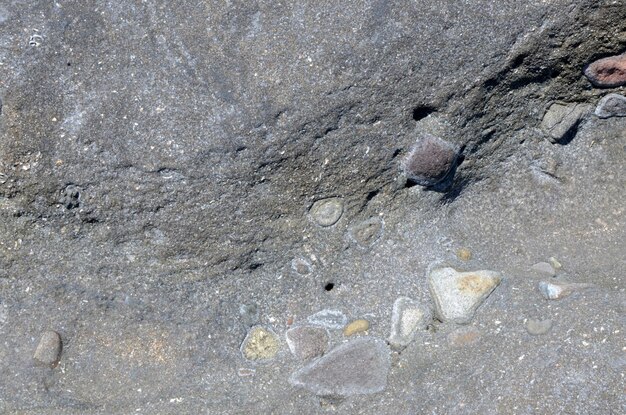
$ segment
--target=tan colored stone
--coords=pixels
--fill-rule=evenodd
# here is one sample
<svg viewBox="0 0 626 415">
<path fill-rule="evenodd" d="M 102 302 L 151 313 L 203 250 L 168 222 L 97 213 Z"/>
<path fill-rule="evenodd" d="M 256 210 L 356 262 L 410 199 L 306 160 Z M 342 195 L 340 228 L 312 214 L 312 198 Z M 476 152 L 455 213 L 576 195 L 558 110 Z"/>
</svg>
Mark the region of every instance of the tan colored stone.
<svg viewBox="0 0 626 415">
<path fill-rule="evenodd" d="M 255 361 L 262 360 L 268 360 L 274 358 L 278 352 L 280 345 L 278 337 L 272 331 L 260 326 L 254 326 L 248 333 L 242 345 L 241 350 L 243 355 L 246 359 Z"/>
<path fill-rule="evenodd" d="M 353 321 L 346 326 L 343 331 L 343 334 L 348 337 L 358 333 L 366 332 L 369 329 L 370 325 L 368 321 L 364 319 L 359 319 Z"/>
</svg>

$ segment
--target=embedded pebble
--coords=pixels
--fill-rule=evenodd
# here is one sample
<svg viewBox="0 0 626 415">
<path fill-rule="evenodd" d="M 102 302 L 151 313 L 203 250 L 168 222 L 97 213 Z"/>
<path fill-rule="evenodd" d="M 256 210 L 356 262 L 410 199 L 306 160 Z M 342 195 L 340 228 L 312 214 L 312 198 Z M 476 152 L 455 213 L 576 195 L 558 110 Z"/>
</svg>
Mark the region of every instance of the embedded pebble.
<svg viewBox="0 0 626 415">
<path fill-rule="evenodd" d="M 595 87 L 616 87 L 626 85 L 626 53 L 623 54 L 612 56 L 600 59 L 588 65 L 584 70 L 584 74 Z"/>
<path fill-rule="evenodd" d="M 460 248 L 457 252 L 457 257 L 462 260 L 465 261 L 467 261 L 471 259 L 472 255 L 470 250 L 466 248 Z"/>
<path fill-rule="evenodd" d="M 555 270 L 558 270 L 562 268 L 562 264 L 554 257 L 550 257 L 549 260 L 550 263 Z"/>
<path fill-rule="evenodd" d="M 480 339 L 481 333 L 477 328 L 470 326 L 465 327 L 461 327 L 448 334 L 447 339 L 450 346 L 457 348 L 459 348 L 477 343 Z"/>
<path fill-rule="evenodd" d="M 347 325 L 345 327 L 343 331 L 344 336 L 348 337 L 358 333 L 366 332 L 369 329 L 370 325 L 368 321 L 364 319 L 359 319 L 353 321 Z"/>
<path fill-rule="evenodd" d="M 374 217 L 360 223 L 354 226 L 350 229 L 350 235 L 357 244 L 362 247 L 370 247 L 379 239 L 382 234 L 383 228 L 383 223 L 381 219 Z"/>
<path fill-rule="evenodd" d="M 342 199 L 338 198 L 329 198 L 316 201 L 312 206 L 310 210 L 310 215 L 313 221 L 320 226 L 325 227 L 329 227 L 335 224 L 339 220 L 343 213 L 343 209 L 344 205 Z"/>
<path fill-rule="evenodd" d="M 589 104 L 581 104 L 571 103 L 569 104 L 553 103 L 546 112 L 541 123 L 541 127 L 552 143 L 558 143 L 567 140 L 576 133 L 579 124 L 584 116 L 590 109 Z"/>
<path fill-rule="evenodd" d="M 319 396 L 332 397 L 345 397 L 355 395 L 376 393 L 385 389 L 387 382 L 387 376 L 391 365 L 389 349 L 384 341 L 377 338 L 365 336 L 353 340 L 337 347 L 324 356 L 312 362 L 292 375 L 290 381 L 292 385 L 304 388 Z"/>
<path fill-rule="evenodd" d="M 564 298 L 570 295 L 575 291 L 581 289 L 590 288 L 593 284 L 579 283 L 570 283 L 559 281 L 541 281 L 538 285 L 538 289 L 545 298 L 551 300 Z"/>
<path fill-rule="evenodd" d="M 450 267 L 431 270 L 429 277 L 429 288 L 435 303 L 437 317 L 443 322 L 450 321 L 459 324 L 467 324 L 473 317 L 476 310 L 501 282 L 501 276 L 498 272 L 486 270 L 467 272 L 459 272 Z"/>
<path fill-rule="evenodd" d="M 309 323 L 325 327 L 329 329 L 343 329 L 348 321 L 347 317 L 340 311 L 336 310 L 325 309 L 314 314 L 308 317 Z"/>
<path fill-rule="evenodd" d="M 526 328 L 529 334 L 534 335 L 541 335 L 545 334 L 550 331 L 553 323 L 550 319 L 543 320 L 539 320 L 529 319 L 526 323 Z"/>
<path fill-rule="evenodd" d="M 444 180 L 452 170 L 458 157 L 458 150 L 456 146 L 440 138 L 428 133 L 421 133 L 417 141 L 412 147 L 404 161 L 402 167 L 407 178 L 419 185 L 424 186 L 432 186 Z"/>
<path fill-rule="evenodd" d="M 295 357 L 301 360 L 309 360 L 324 354 L 328 348 L 329 342 L 329 336 L 328 332 L 325 328 L 316 326 L 299 326 L 287 330 L 286 335 L 286 339 L 289 349 Z"/>
<path fill-rule="evenodd" d="M 626 117 L 626 97 L 618 94 L 613 93 L 607 95 L 600 100 L 597 106 L 595 111 L 595 115 L 600 118 L 622 117 Z"/>
<path fill-rule="evenodd" d="M 531 267 L 532 270 L 545 275 L 551 276 L 555 276 L 556 272 L 552 265 L 548 263 L 544 262 L 540 262 L 535 264 Z"/>
<path fill-rule="evenodd" d="M 306 275 L 310 273 L 311 271 L 311 264 L 306 260 L 302 258 L 294 258 L 291 263 L 291 268 L 297 273 L 301 275 Z"/>
<path fill-rule="evenodd" d="M 388 341 L 393 350 L 402 350 L 413 341 L 419 329 L 425 329 L 428 324 L 432 319 L 430 310 L 422 306 L 416 301 L 407 297 L 400 297 L 394 302 L 392 314 L 391 332 Z"/>
<path fill-rule="evenodd" d="M 241 346 L 241 352 L 246 359 L 254 361 L 267 360 L 274 358 L 279 349 L 279 340 L 276 334 L 271 331 L 270 330 L 260 326 L 256 326 L 251 328 Z"/>
<path fill-rule="evenodd" d="M 33 358 L 38 364 L 54 368 L 59 362 L 62 349 L 62 341 L 60 336 L 56 331 L 48 330 L 43 334 L 35 351 Z"/>
</svg>

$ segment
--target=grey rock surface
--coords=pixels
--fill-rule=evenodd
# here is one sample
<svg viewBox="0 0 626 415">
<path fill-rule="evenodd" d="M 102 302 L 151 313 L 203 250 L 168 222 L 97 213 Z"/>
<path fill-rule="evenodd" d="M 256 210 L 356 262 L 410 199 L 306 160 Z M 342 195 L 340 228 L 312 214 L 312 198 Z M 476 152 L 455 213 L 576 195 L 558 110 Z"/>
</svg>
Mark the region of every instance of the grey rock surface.
<svg viewBox="0 0 626 415">
<path fill-rule="evenodd" d="M 555 276 L 556 275 L 556 271 L 553 266 L 549 263 L 545 262 L 541 262 L 534 264 L 530 269 L 540 274 L 551 276 Z"/>
<path fill-rule="evenodd" d="M 390 352 L 384 341 L 371 337 L 361 337 L 339 346 L 331 351 L 326 355 L 301 369 L 292 376 L 291 383 L 309 390 L 318 396 L 339 397 L 346 397 L 356 395 L 371 394 L 383 391 L 386 386 L 388 373 L 391 365 Z"/>
<path fill-rule="evenodd" d="M 348 322 L 347 316 L 338 310 L 327 310 L 322 310 L 312 315 L 307 318 L 308 322 L 312 324 L 317 325 L 331 329 L 339 330 L 344 328 L 344 327 Z"/>
<path fill-rule="evenodd" d="M 590 111 L 590 104 L 564 103 L 554 103 L 549 107 L 544 116 L 541 123 L 541 127 L 552 143 L 566 143 L 574 136 L 579 125 L 584 116 Z"/>
<path fill-rule="evenodd" d="M 350 414 L 418 413 L 483 414 L 607 414 L 623 406 L 623 346 L 624 212 L 626 117 L 586 117 L 562 145 L 551 145 L 539 127 L 546 109 L 554 102 L 595 104 L 611 90 L 595 88 L 582 73 L 593 62 L 626 51 L 626 9 L 622 0 L 434 1 L 407 2 L 371 0 L 285 2 L 45 1 L 0 1 L 0 414 L 250 413 L 311 414 L 327 409 Z M 402 295 L 431 307 L 426 271 L 432 262 L 468 269 L 498 269 L 507 278 L 470 321 L 477 337 L 468 332 L 453 347 L 447 338 L 457 327 L 435 321 L 398 354 L 383 392 L 322 402 L 288 381 L 304 365 L 287 350 L 285 332 L 321 310 L 341 310 L 346 322 L 362 318 L 371 323 L 367 335 L 388 339 L 395 300 Z M 421 132 L 439 136 L 460 150 L 454 175 L 438 189 L 408 183 L 400 165 Z M 552 254 L 576 280 L 595 284 L 561 301 L 543 301 L 529 265 Z M 240 350 L 243 340 L 255 325 L 274 332 L 280 348 L 271 360 L 247 360 Z M 42 332 L 50 326 L 63 335 L 63 355 L 55 370 L 35 366 L 33 358 Z M 332 226 L 319 226 L 310 215 L 316 200 L 342 199 L 342 214 Z M 371 218 L 379 218 L 385 229 L 370 246 L 356 244 L 349 230 Z M 555 319 L 549 335 L 529 336 L 520 319 L 527 315 Z M 329 329 L 331 348 L 346 340 L 339 329 Z M 241 305 L 256 306 L 256 312 L 240 314 Z M 462 247 L 472 255 L 455 256 Z"/>
<path fill-rule="evenodd" d="M 539 320 L 533 319 L 529 319 L 525 325 L 527 330 L 529 334 L 534 335 L 542 335 L 548 333 L 552 327 L 553 323 L 552 319 Z"/>
<path fill-rule="evenodd" d="M 556 300 L 564 298 L 579 290 L 589 288 L 593 286 L 592 284 L 584 283 L 574 283 L 562 281 L 541 281 L 538 285 L 538 289 L 545 299 L 552 300 Z"/>
</svg>

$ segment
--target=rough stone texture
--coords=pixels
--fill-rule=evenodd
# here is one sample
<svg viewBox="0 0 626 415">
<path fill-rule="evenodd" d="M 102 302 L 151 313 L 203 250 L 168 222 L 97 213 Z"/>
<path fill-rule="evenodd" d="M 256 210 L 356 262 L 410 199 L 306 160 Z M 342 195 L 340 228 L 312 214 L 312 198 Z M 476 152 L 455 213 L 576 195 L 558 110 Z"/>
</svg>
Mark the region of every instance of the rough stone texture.
<svg viewBox="0 0 626 415">
<path fill-rule="evenodd" d="M 551 300 L 561 299 L 566 297 L 570 295 L 575 291 L 592 287 L 592 284 L 582 283 L 572 283 L 561 281 L 542 281 L 538 284 L 538 288 L 541 293 L 546 299 Z"/>
<path fill-rule="evenodd" d="M 476 344 L 480 340 L 481 334 L 480 330 L 471 326 L 466 327 L 461 327 L 456 329 L 447 336 L 448 344 L 452 347 L 456 348 L 460 348 Z"/>
<path fill-rule="evenodd" d="M 408 179 L 422 186 L 433 186 L 445 179 L 452 170 L 458 157 L 458 149 L 452 144 L 440 138 L 427 133 L 421 133 L 415 144 L 411 148 L 404 160 L 402 165 L 404 173 Z"/>
<path fill-rule="evenodd" d="M 391 408 L 400 414 L 607 414 L 623 406 L 623 242 L 626 238 L 623 203 L 626 118 L 586 118 L 567 145 L 552 146 L 537 127 L 551 102 L 597 103 L 607 91 L 593 88 L 581 72 L 587 63 L 626 51 L 624 3 L 616 0 L 424 0 L 415 2 L 370 0 L 277 2 L 273 1 L 15 1 L 0 3 L 0 414 L 178 413 L 320 413 L 319 401 L 288 384 L 288 377 L 302 365 L 286 351 L 263 365 L 244 360 L 239 348 L 248 330 L 239 313 L 240 304 L 257 304 L 260 324 L 274 327 L 282 342 L 285 329 L 319 310 L 332 309 L 372 321 L 371 336 L 387 337 L 394 300 L 405 295 L 429 305 L 426 270 L 433 261 L 458 262 L 453 250 L 464 245 L 472 250 L 471 268 L 500 269 L 507 280 L 474 320 L 484 334 L 473 346 L 451 350 L 447 345 L 448 324 L 435 324 L 398 356 L 384 393 L 332 402 L 337 413 L 384 414 Z M 436 192 L 407 183 L 399 168 L 418 131 L 429 132 L 464 150 L 448 189 Z M 560 301 L 544 302 L 528 272 L 534 258 L 557 257 L 570 275 L 583 276 L 598 287 Z M 32 358 L 41 329 L 55 326 L 64 335 L 63 371 L 36 368 Z M 322 227 L 311 221 L 309 210 L 315 201 L 336 197 L 344 201 L 344 213 L 334 226 Z M 384 236 L 364 250 L 350 238 L 348 229 L 371 217 L 384 217 Z M 539 314 L 558 319 L 548 336 L 529 336 L 519 318 Z M 305 278 L 290 267 L 292 258 L 305 258 L 312 266 Z"/>
<path fill-rule="evenodd" d="M 325 327 L 331 329 L 343 329 L 348 321 L 347 317 L 341 312 L 337 310 L 322 310 L 308 317 L 307 319 L 309 323 Z"/>
<path fill-rule="evenodd" d="M 587 66 L 584 71 L 585 75 L 594 86 L 607 88 L 612 87 L 616 87 L 626 85 L 626 53 L 619 55 L 611 56 L 597 60 Z"/>
<path fill-rule="evenodd" d="M 590 104 L 579 104 L 571 103 L 567 104 L 557 103 L 553 103 L 548 109 L 545 114 L 541 123 L 541 127 L 552 143 L 561 143 L 565 144 L 571 140 L 575 134 L 581 121 L 585 115 L 590 111 Z"/>
<path fill-rule="evenodd" d="M 57 332 L 50 330 L 43 333 L 33 356 L 34 360 L 39 364 L 53 368 L 57 365 L 60 359 L 62 350 L 62 341 L 60 336 Z"/>
<path fill-rule="evenodd" d="M 369 394 L 380 392 L 385 389 L 391 362 L 389 350 L 384 341 L 373 337 L 361 337 L 339 346 L 332 350 L 328 354 L 306 366 L 294 374 L 290 381 L 293 385 L 305 388 L 318 396 L 345 397 L 354 395 Z"/>
<path fill-rule="evenodd" d="M 395 350 L 401 350 L 410 344 L 415 338 L 417 331 L 425 329 L 428 324 L 432 321 L 432 316 L 429 309 L 423 306 L 417 301 L 407 297 L 399 297 L 394 303 L 393 307 L 391 325 L 391 332 L 388 341 L 391 347 Z"/>
<path fill-rule="evenodd" d="M 430 291 L 435 303 L 437 317 L 443 322 L 450 321 L 459 324 L 468 324 L 473 317 L 476 310 L 482 303 L 501 282 L 501 277 L 498 272 L 485 270 L 466 272 L 459 272 L 451 267 L 432 269 L 428 277 Z"/>
<path fill-rule="evenodd" d="M 622 117 L 626 117 L 626 97 L 622 95 L 612 93 L 605 96 L 599 101 L 595 110 L 594 114 L 600 118 Z"/>
<path fill-rule="evenodd" d="M 300 326 L 289 329 L 285 334 L 287 343 L 290 350 L 297 359 L 304 360 L 308 360 L 323 355 L 329 347 L 329 336 L 328 332 L 325 328 L 312 326 Z"/>
<path fill-rule="evenodd" d="M 372 245 L 380 238 L 383 232 L 383 221 L 379 218 L 371 218 L 352 227 L 349 232 L 353 240 L 360 246 L 364 248 L 370 247 Z"/>
<path fill-rule="evenodd" d="M 254 361 L 262 361 L 274 358 L 278 352 L 280 347 L 280 341 L 275 333 L 266 328 L 260 326 L 256 326 L 251 328 L 241 346 L 241 352 L 246 359 Z"/>
</svg>

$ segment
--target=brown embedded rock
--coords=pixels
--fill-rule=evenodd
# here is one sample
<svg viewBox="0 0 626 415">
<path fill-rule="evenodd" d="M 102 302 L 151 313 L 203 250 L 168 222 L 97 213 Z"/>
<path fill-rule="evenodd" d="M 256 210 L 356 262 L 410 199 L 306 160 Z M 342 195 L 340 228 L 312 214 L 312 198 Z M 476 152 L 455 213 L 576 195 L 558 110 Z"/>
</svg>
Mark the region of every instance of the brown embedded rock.
<svg viewBox="0 0 626 415">
<path fill-rule="evenodd" d="M 584 71 L 585 75 L 594 86 L 599 87 L 607 87 L 605 88 L 616 87 L 626 85 L 626 53 L 623 54 L 609 57 L 597 60 L 586 67 Z"/>
<path fill-rule="evenodd" d="M 453 168 L 458 156 L 458 149 L 454 145 L 428 133 L 422 133 L 420 137 L 411 149 L 403 163 L 403 170 L 408 179 L 422 186 L 432 186 L 442 181 L 446 178 Z"/>
<path fill-rule="evenodd" d="M 290 350 L 295 357 L 301 360 L 308 360 L 323 355 L 328 348 L 329 342 L 329 335 L 327 330 L 323 327 L 307 326 L 302 326 L 289 329 L 286 333 L 286 339 Z"/>
</svg>

